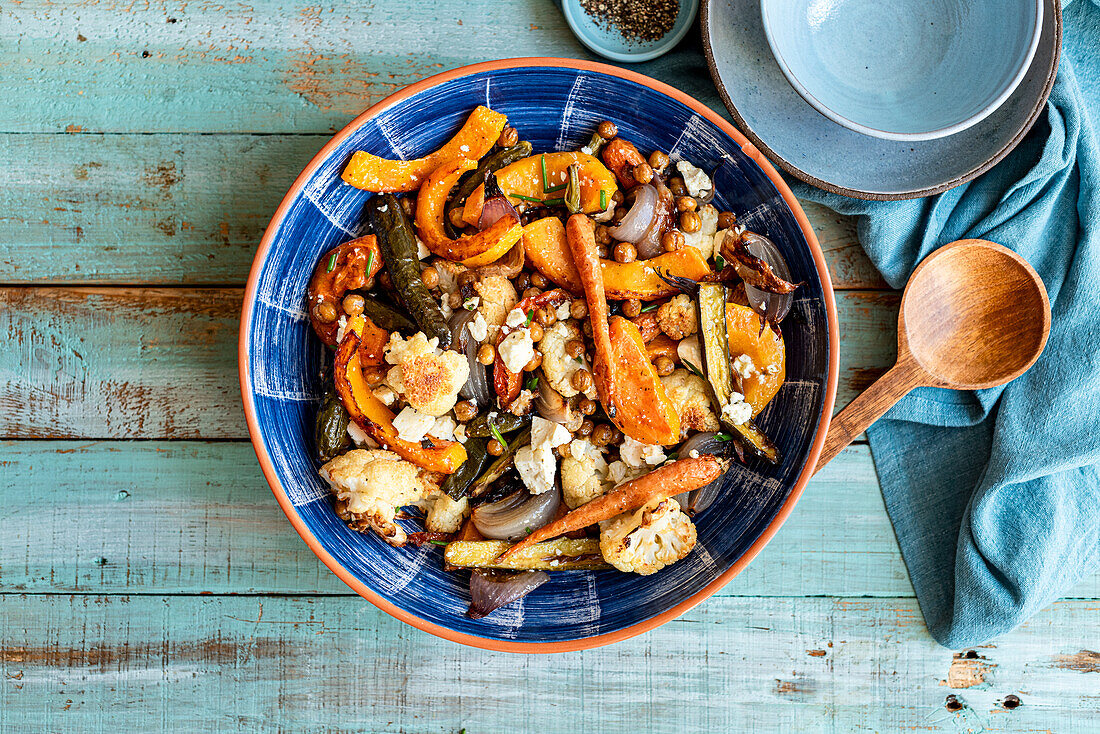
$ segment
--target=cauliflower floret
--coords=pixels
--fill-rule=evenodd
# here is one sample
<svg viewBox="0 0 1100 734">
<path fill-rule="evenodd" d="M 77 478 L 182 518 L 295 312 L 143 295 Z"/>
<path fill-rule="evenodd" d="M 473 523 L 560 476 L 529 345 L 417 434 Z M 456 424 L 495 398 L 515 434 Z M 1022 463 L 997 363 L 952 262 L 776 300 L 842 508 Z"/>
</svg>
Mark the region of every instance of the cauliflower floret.
<svg viewBox="0 0 1100 734">
<path fill-rule="evenodd" d="M 477 308 L 483 317 L 487 326 L 488 336 L 494 338 L 503 324 L 508 313 L 515 307 L 519 300 L 514 286 L 508 278 L 498 275 L 491 275 L 480 280 L 474 284 L 479 300 Z"/>
<path fill-rule="evenodd" d="M 576 439 L 570 443 L 568 456 L 561 460 L 561 483 L 564 501 L 569 508 L 575 508 L 605 493 L 606 487 L 604 482 L 607 472 L 607 465 L 601 453 L 595 446 L 585 439 Z"/>
<path fill-rule="evenodd" d="M 600 539 L 600 550 L 605 560 L 621 571 L 649 575 L 686 557 L 696 545 L 696 528 L 674 499 L 668 498 L 619 515 L 601 524 Z"/>
<path fill-rule="evenodd" d="M 469 269 L 459 263 L 440 258 L 438 258 L 432 261 L 432 265 L 439 275 L 439 286 L 442 292 L 448 294 L 455 293 L 458 289 L 457 279 L 460 274 Z"/>
<path fill-rule="evenodd" d="M 678 341 L 695 334 L 698 330 L 698 320 L 695 305 L 689 296 L 685 294 L 679 294 L 661 306 L 657 312 L 658 325 L 664 333 L 672 339 Z"/>
<path fill-rule="evenodd" d="M 581 331 L 576 325 L 565 321 L 560 321 L 545 329 L 543 337 L 538 344 L 543 358 L 541 366 L 543 376 L 552 388 L 565 398 L 571 398 L 579 394 L 577 390 L 572 384 L 572 377 L 579 369 L 588 369 L 588 365 L 583 356 L 578 359 L 569 357 L 566 351 L 566 345 L 569 341 L 581 338 Z M 590 399 L 595 399 L 596 393 L 594 384 L 584 395 Z"/>
<path fill-rule="evenodd" d="M 429 341 L 421 331 L 405 341 L 397 332 L 392 335 L 386 348 L 385 358 L 388 363 L 394 365 L 387 374 L 386 383 L 396 391 L 403 394 L 408 404 L 421 413 L 438 417 L 452 409 L 457 401 L 458 392 L 469 378 L 469 366 L 465 357 L 454 351 L 441 351 L 436 348 L 437 340 Z"/>
<path fill-rule="evenodd" d="M 688 431 L 717 431 L 721 429 L 718 419 L 712 408 L 707 386 L 703 379 L 682 368 L 678 368 L 671 375 L 660 378 L 670 400 L 674 403 L 681 420 L 681 437 L 687 436 Z"/>
<path fill-rule="evenodd" d="M 468 499 L 464 497 L 456 502 L 444 492 L 436 491 L 431 496 L 432 503 L 426 514 L 425 527 L 428 532 L 451 533 L 457 532 L 469 511 Z"/>
<path fill-rule="evenodd" d="M 718 211 L 712 204 L 706 204 L 698 209 L 701 223 L 700 229 L 693 233 L 684 233 L 685 243 L 698 249 L 706 260 L 710 260 L 718 250 L 721 243 L 715 236 L 717 228 Z"/>
<path fill-rule="evenodd" d="M 397 507 L 419 501 L 424 493 L 424 485 L 420 477 L 418 467 L 389 451 L 356 449 L 339 456 L 321 467 L 320 474 L 331 486 L 337 497 L 336 508 L 337 515 L 356 531 L 365 532 L 371 528 L 391 545 L 400 546 L 406 542 L 407 537 L 403 529 L 394 522 Z"/>
</svg>

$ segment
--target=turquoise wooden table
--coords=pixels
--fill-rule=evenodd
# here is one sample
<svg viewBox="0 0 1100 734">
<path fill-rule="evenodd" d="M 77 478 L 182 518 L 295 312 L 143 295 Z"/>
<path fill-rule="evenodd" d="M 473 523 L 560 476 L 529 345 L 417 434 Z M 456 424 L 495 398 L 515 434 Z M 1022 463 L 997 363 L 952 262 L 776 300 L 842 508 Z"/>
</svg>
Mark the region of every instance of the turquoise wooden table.
<svg viewBox="0 0 1100 734">
<path fill-rule="evenodd" d="M 551 2 L 469 3 L 344 2 L 322 6 L 293 1 L 245 3 L 14 0 L 0 8 L 0 334 L 0 593 L 0 731 L 278 730 L 403 732 L 752 731 L 1100 731 L 1100 577 L 1094 576 L 1020 629 L 978 649 L 953 651 L 936 646 L 926 632 L 884 509 L 866 444 L 853 445 L 816 477 L 789 521 L 753 564 L 718 594 L 677 621 L 613 647 L 555 656 L 524 657 L 462 648 L 401 624 L 354 595 L 318 562 L 278 510 L 247 440 L 236 378 L 236 337 L 243 282 L 263 228 L 292 179 L 326 139 L 362 109 L 411 81 L 465 63 L 521 55 L 586 56 Z M 842 328 L 840 407 L 891 363 L 898 295 L 887 290 L 862 255 L 849 223 L 821 208 L 806 207 L 831 264 Z M 695 31 L 673 54 L 638 68 L 724 112 L 706 70 Z"/>
</svg>

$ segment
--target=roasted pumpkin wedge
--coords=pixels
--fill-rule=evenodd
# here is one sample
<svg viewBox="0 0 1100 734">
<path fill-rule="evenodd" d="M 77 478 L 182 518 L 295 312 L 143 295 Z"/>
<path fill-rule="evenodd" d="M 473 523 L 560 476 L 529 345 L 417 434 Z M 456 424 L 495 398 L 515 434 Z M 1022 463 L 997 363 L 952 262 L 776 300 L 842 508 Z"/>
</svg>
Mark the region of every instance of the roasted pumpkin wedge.
<svg viewBox="0 0 1100 734">
<path fill-rule="evenodd" d="M 503 168 L 496 172 L 496 179 L 501 189 L 513 204 L 559 200 L 564 203 L 570 165 L 576 164 L 580 191 L 579 208 L 585 213 L 599 213 L 608 207 L 617 188 L 615 177 L 596 157 L 578 152 L 557 152 L 537 155 L 522 159 Z M 474 226 L 478 224 L 485 197 L 484 186 L 480 186 L 467 198 L 463 212 L 463 218 L 466 223 Z"/>
<path fill-rule="evenodd" d="M 507 121 L 506 115 L 478 105 L 455 136 L 440 148 L 427 156 L 411 160 L 396 160 L 386 159 L 361 151 L 355 152 L 342 174 L 342 180 L 361 189 L 378 193 L 392 193 L 413 191 L 419 188 L 430 173 L 445 161 L 457 158 L 480 158 L 489 152 L 499 137 Z"/>
<path fill-rule="evenodd" d="M 338 318 L 343 311 L 341 303 L 347 291 L 367 288 L 375 274 L 383 267 L 383 259 L 375 235 L 368 235 L 344 243 L 326 253 L 316 265 L 309 284 L 308 292 L 309 314 L 312 326 L 320 339 L 329 346 L 337 346 Z"/>
<path fill-rule="evenodd" d="M 738 357 L 744 355 L 751 361 L 751 365 L 745 365 L 747 374 L 741 374 L 741 382 L 744 389 L 744 399 L 753 407 L 753 416 L 759 414 L 779 390 L 785 379 L 785 348 L 782 335 L 770 327 L 761 329 L 761 321 L 759 315 L 749 307 L 729 302 L 726 306 L 726 316 L 729 351 L 735 370 L 738 366 Z"/>
<path fill-rule="evenodd" d="M 654 258 L 625 263 L 607 259 L 600 260 L 606 296 L 614 300 L 636 299 L 650 301 L 672 296 L 679 292 L 676 288 L 660 278 L 656 272 L 700 281 L 712 272 L 701 252 L 693 247 L 685 247 L 670 253 L 665 253 Z M 564 225 L 555 217 L 547 217 L 525 225 L 523 235 L 527 259 L 543 276 L 577 296 L 584 290 L 566 239 Z"/>
<path fill-rule="evenodd" d="M 429 471 L 451 474 L 465 461 L 467 454 L 462 444 L 433 438 L 427 443 L 406 441 L 399 438 L 392 424 L 394 414 L 374 395 L 363 376 L 358 354 L 364 321 L 361 317 L 357 317 L 349 323 L 336 355 L 334 374 L 335 387 L 351 419 L 383 448 L 395 452 L 403 458 Z"/>
<path fill-rule="evenodd" d="M 449 239 L 444 228 L 444 218 L 448 194 L 463 173 L 477 168 L 477 161 L 465 158 L 459 158 L 444 163 L 428 175 L 417 196 L 415 220 L 418 235 L 430 251 L 441 257 L 460 262 L 468 267 L 476 267 L 492 263 L 504 255 L 522 236 L 523 228 L 519 221 L 511 217 L 502 218 L 484 230 L 472 235 L 463 235 L 456 239 Z"/>
<path fill-rule="evenodd" d="M 566 229 L 568 242 L 583 285 L 589 313 L 595 350 L 593 374 L 598 394 L 611 421 L 626 435 L 648 444 L 673 445 L 680 440 L 680 420 L 674 403 L 670 400 L 658 375 L 647 354 L 645 345 L 638 327 L 628 320 L 618 316 L 608 319 L 608 309 L 591 222 L 584 214 L 570 216 Z"/>
</svg>

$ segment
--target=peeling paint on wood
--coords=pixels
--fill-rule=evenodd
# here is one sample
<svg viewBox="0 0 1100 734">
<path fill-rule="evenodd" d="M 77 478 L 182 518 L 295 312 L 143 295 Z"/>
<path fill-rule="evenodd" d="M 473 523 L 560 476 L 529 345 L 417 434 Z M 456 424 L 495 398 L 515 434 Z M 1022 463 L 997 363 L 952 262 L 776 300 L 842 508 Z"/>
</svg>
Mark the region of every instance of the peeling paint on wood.
<svg viewBox="0 0 1100 734">
<path fill-rule="evenodd" d="M 1083 673 L 1100 673 L 1100 653 L 1089 650 L 1083 650 L 1071 655 L 1059 655 L 1054 657 L 1055 663 L 1058 667 Z"/>
</svg>

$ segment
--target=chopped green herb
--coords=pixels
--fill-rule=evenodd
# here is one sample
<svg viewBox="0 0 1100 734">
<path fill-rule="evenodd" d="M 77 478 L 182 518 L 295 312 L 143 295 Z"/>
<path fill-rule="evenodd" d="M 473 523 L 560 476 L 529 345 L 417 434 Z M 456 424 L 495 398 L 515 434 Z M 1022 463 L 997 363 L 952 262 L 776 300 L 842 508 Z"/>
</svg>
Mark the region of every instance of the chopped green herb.
<svg viewBox="0 0 1100 734">
<path fill-rule="evenodd" d="M 665 460 L 661 463 L 666 464 L 678 460 L 678 453 L 674 451 L 667 455 Z"/>
<path fill-rule="evenodd" d="M 526 389 L 533 391 L 537 389 L 539 379 L 536 375 L 535 377 L 529 378 L 526 383 L 525 386 Z"/>
<path fill-rule="evenodd" d="M 566 189 L 568 187 L 568 183 L 563 183 L 546 189 L 546 193 L 552 193 Z"/>
<path fill-rule="evenodd" d="M 549 191 L 548 186 L 548 173 L 546 164 L 545 159 L 545 155 L 540 156 L 542 183 L 544 192 Z"/>
<path fill-rule="evenodd" d="M 429 541 L 429 542 L 436 545 L 440 545 L 445 546 L 448 544 L 447 541 L 437 539 L 433 539 Z"/>
<path fill-rule="evenodd" d="M 607 194 L 606 190 L 602 189 L 600 191 L 600 206 L 601 210 L 607 210 Z"/>
<path fill-rule="evenodd" d="M 490 431 L 495 439 L 500 443 L 502 447 L 508 447 L 508 442 L 504 438 L 498 427 L 490 420 L 488 424 Z"/>
<path fill-rule="evenodd" d="M 366 271 L 368 275 L 369 275 L 373 266 L 375 253 L 372 249 L 369 253 Z"/>
<path fill-rule="evenodd" d="M 533 531 L 533 529 L 532 528 L 528 526 L 529 527 L 525 527 L 525 531 L 527 535 L 530 535 Z"/>
<path fill-rule="evenodd" d="M 654 311 L 659 309 L 661 305 L 660 303 L 651 303 L 641 309 L 641 313 L 646 313 Z"/>
<path fill-rule="evenodd" d="M 715 436 L 715 440 L 722 442 L 727 442 L 732 440 L 732 435 L 725 433 L 717 433 Z"/>
<path fill-rule="evenodd" d="M 722 270 L 726 265 L 726 261 L 722 255 L 715 255 L 715 262 L 717 269 Z"/>
<path fill-rule="evenodd" d="M 465 300 L 463 306 L 464 310 L 473 311 L 477 309 L 477 304 L 474 303 L 474 299 L 472 298 Z"/>
<path fill-rule="evenodd" d="M 337 260 L 337 252 L 333 252 L 328 262 L 327 268 L 327 272 L 332 272 L 335 267 Z"/>
<path fill-rule="evenodd" d="M 536 197 L 532 197 L 524 195 L 517 193 L 508 194 L 508 198 L 516 198 L 525 201 L 535 203 L 542 203 L 542 200 Z"/>
<path fill-rule="evenodd" d="M 524 326 L 529 327 L 533 320 L 534 312 L 533 308 L 527 312 L 527 314 Z"/>
<path fill-rule="evenodd" d="M 551 199 L 547 199 L 542 202 L 544 206 L 549 207 L 562 205 L 566 202 L 564 198 L 555 198 Z"/>
<path fill-rule="evenodd" d="M 687 360 L 681 359 L 682 363 L 692 372 L 701 378 L 705 377 L 704 376 L 700 369 Z"/>
</svg>

